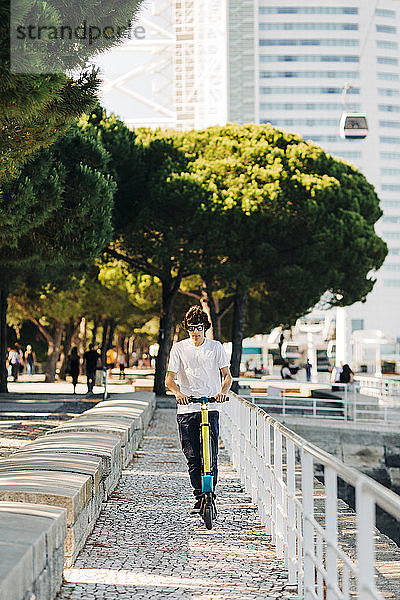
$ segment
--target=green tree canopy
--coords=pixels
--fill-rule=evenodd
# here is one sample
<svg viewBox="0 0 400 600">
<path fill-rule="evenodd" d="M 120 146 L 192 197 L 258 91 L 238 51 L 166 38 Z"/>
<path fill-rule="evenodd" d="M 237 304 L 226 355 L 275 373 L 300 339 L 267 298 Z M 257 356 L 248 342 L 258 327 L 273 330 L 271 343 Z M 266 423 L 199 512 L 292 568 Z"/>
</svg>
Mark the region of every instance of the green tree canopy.
<svg viewBox="0 0 400 600">
<path fill-rule="evenodd" d="M 81 42 L 64 48 L 63 42 L 59 39 L 36 56 L 37 71 L 29 71 L 28 56 L 32 59 L 31 53 L 23 51 L 25 42 L 20 41 L 18 68 L 19 72 L 11 72 L 10 55 L 10 38 L 11 8 L 10 0 L 0 0 L 0 188 L 5 180 L 18 174 L 18 166 L 24 162 L 25 158 L 42 146 L 51 145 L 59 135 L 64 134 L 72 123 L 85 111 L 94 105 L 99 82 L 96 71 L 85 66 L 88 58 L 122 42 L 125 38 L 130 23 L 142 0 L 119 0 L 111 4 L 102 2 L 60 3 L 52 0 L 33 2 L 22 0 L 12 3 L 13 24 L 20 23 L 24 25 L 42 23 L 75 28 L 84 22 L 113 27 L 113 36 L 101 36 L 92 44 Z M 64 57 L 55 72 L 44 72 L 55 59 Z M 78 69 L 78 75 L 74 78 L 66 75 L 67 69 Z"/>
<path fill-rule="evenodd" d="M 374 188 L 357 169 L 328 155 L 319 147 L 297 136 L 277 130 L 270 126 L 244 125 L 229 125 L 175 135 L 174 144 L 188 159 L 187 169 L 194 179 L 213 199 L 213 204 L 227 214 L 231 232 L 221 237 L 226 247 L 211 247 L 206 268 L 211 271 L 216 263 L 212 258 L 224 255 L 225 282 L 235 285 L 235 310 L 232 335 L 234 375 L 238 374 L 244 325 L 245 305 L 249 289 L 257 283 L 263 291 L 263 305 L 266 310 L 265 323 L 269 325 L 289 320 L 306 312 L 328 291 L 330 304 L 348 304 L 364 299 L 374 286 L 374 273 L 382 264 L 387 252 L 386 244 L 375 234 L 374 225 L 382 213 Z M 214 273 L 221 279 L 221 260 Z M 217 219 L 218 226 L 225 221 Z M 228 230 L 222 225 L 221 229 L 224 233 Z"/>
<path fill-rule="evenodd" d="M 38 151 L 26 164 L 19 177 L 7 183 L 4 189 L 5 207 L 18 206 L 20 195 L 26 189 L 30 190 L 24 198 L 28 202 L 27 211 L 15 216 L 15 226 L 20 227 L 24 234 L 20 236 L 5 236 L 0 252 L 0 262 L 7 267 L 2 272 L 0 288 L 9 292 L 25 285 L 34 294 L 36 289 L 39 294 L 47 286 L 52 292 L 67 289 L 72 279 L 84 273 L 101 253 L 112 237 L 112 216 L 113 198 L 116 186 L 108 172 L 109 156 L 99 140 L 85 134 L 74 125 L 67 135 L 59 139 L 53 147 Z M 2 314 L 2 327 L 0 338 L 4 356 L 5 340 L 6 304 L 3 299 Z M 1 384 L 4 390 L 6 386 L 6 376 L 3 359 Z M 57 355 L 59 344 L 55 344 L 51 354 Z M 35 218 L 37 206 L 39 206 L 40 219 Z M 48 379 L 53 377 L 53 364 Z"/>
<path fill-rule="evenodd" d="M 330 157 L 320 148 L 294 135 L 277 130 L 270 126 L 246 125 L 230 125 L 187 132 L 139 130 L 134 134 L 124 130 L 124 125 L 97 112 L 90 121 L 112 157 L 112 168 L 120 187 L 115 209 L 116 235 L 108 253 L 125 262 L 131 269 L 157 276 L 162 284 L 162 312 L 159 338 L 160 350 L 157 362 L 155 390 L 162 394 L 166 361 L 170 345 L 173 305 L 182 280 L 198 273 L 212 292 L 217 286 L 234 306 L 231 338 L 233 342 L 232 371 L 238 374 L 249 290 L 262 301 L 265 327 L 292 319 L 306 312 L 327 292 L 332 306 L 339 301 L 345 305 L 364 298 L 374 285 L 374 272 L 381 266 L 386 254 L 386 244 L 374 233 L 374 225 L 381 215 L 378 197 L 363 175 L 350 165 Z M 123 167 L 119 169 L 118 156 L 123 157 Z"/>
<path fill-rule="evenodd" d="M 110 256 L 125 262 L 131 270 L 157 277 L 161 284 L 161 314 L 158 340 L 159 350 L 156 365 L 155 388 L 159 393 L 163 393 L 167 357 L 171 343 L 173 305 L 183 278 L 195 272 L 201 250 L 196 234 L 204 227 L 204 218 L 206 195 L 186 170 L 186 158 L 168 137 L 146 134 L 139 139 L 127 129 L 125 125 L 112 116 L 108 118 L 99 111 L 94 111 L 87 126 L 94 129 L 111 156 L 111 170 L 118 184 L 114 213 L 115 237 L 107 251 Z"/>
</svg>

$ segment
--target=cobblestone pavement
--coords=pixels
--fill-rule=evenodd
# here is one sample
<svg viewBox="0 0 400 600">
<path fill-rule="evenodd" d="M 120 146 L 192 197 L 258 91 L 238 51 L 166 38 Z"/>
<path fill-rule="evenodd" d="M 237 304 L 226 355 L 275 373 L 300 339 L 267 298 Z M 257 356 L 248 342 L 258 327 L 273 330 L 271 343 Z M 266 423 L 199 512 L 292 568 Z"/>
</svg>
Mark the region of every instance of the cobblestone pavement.
<svg viewBox="0 0 400 600">
<path fill-rule="evenodd" d="M 219 517 L 212 531 L 207 531 L 199 516 L 189 516 L 188 511 L 193 501 L 184 459 L 178 444 L 175 410 L 158 409 L 136 457 L 124 471 L 119 485 L 103 508 L 94 530 L 72 568 L 64 570 L 65 582 L 56 600 L 143 600 L 171 598 L 198 600 L 270 600 L 278 598 L 294 600 L 295 593 L 285 588 L 286 574 L 281 561 L 277 559 L 257 515 L 256 509 L 245 494 L 224 450 L 220 453 L 220 481 L 217 489 Z"/>
</svg>

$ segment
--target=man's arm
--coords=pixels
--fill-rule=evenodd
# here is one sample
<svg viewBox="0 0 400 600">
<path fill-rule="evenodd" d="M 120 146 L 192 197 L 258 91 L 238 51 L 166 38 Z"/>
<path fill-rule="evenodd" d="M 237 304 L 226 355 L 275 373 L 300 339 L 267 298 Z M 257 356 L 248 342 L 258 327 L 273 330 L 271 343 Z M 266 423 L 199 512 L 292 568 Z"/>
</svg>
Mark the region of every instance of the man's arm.
<svg viewBox="0 0 400 600">
<path fill-rule="evenodd" d="M 172 371 L 167 371 L 166 381 L 165 379 L 166 386 L 175 396 L 178 404 L 187 405 L 190 403 L 188 397 L 181 393 L 178 386 L 175 382 L 176 373 Z"/>
<path fill-rule="evenodd" d="M 227 398 L 227 395 L 231 386 L 232 382 L 232 378 L 229 367 L 227 366 L 220 369 L 223 377 L 223 383 L 222 381 L 221 391 L 216 397 L 216 401 L 219 402 L 225 402 Z"/>
</svg>

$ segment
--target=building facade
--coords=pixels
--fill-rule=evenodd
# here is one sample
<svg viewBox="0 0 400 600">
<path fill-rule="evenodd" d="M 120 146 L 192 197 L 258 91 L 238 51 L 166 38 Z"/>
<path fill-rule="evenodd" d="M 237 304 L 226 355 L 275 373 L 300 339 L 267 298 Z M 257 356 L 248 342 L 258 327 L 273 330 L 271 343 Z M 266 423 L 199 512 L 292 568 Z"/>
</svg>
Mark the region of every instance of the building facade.
<svg viewBox="0 0 400 600">
<path fill-rule="evenodd" d="M 253 121 L 261 123 L 270 123 L 279 128 L 296 133 L 319 144 L 328 152 L 353 164 L 362 171 L 374 186 L 380 198 L 384 215 L 375 228 L 388 244 L 389 254 L 383 267 L 378 273 L 375 288 L 364 304 L 358 303 L 348 309 L 349 329 L 380 329 L 389 337 L 400 338 L 400 45 L 400 3 L 396 0 L 334 0 L 318 3 L 313 0 L 257 0 L 253 5 L 253 17 L 257 24 L 253 60 L 255 67 Z M 344 140 L 339 137 L 339 122 L 343 108 L 342 91 L 346 83 L 351 87 L 345 99 L 348 109 L 368 113 L 369 134 L 365 140 Z M 241 101 L 231 95 L 229 118 L 236 119 Z"/>
<path fill-rule="evenodd" d="M 103 104 L 118 114 L 131 126 L 144 125 L 188 129 L 229 122 L 270 123 L 278 128 L 296 133 L 319 144 L 328 152 L 355 165 L 377 189 L 384 215 L 375 228 L 389 245 L 389 255 L 377 278 L 375 288 L 364 304 L 358 303 L 348 309 L 348 318 L 351 329 L 379 329 L 392 339 L 400 336 L 400 2 L 396 0 L 325 0 L 319 3 L 314 0 L 158 0 L 149 4 L 139 19 L 146 30 L 146 39 L 127 43 L 104 57 L 100 63 L 104 73 Z M 345 85 L 351 86 L 346 98 L 347 108 L 367 113 L 369 133 L 365 140 L 344 140 L 339 137 L 339 121 L 343 109 L 342 92 Z"/>
</svg>

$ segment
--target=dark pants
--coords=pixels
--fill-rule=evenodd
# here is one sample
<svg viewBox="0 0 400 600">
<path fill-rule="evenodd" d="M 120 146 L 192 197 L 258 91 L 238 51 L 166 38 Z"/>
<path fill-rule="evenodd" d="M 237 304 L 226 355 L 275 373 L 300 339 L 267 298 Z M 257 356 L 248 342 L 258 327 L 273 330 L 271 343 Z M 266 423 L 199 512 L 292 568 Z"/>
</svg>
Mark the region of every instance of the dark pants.
<svg viewBox="0 0 400 600">
<path fill-rule="evenodd" d="M 17 363 L 13 363 L 11 366 L 11 370 L 12 376 L 15 382 L 16 380 L 17 382 L 19 371 L 19 364 Z"/>
<path fill-rule="evenodd" d="M 96 373 L 96 369 L 92 370 L 90 369 L 86 369 L 87 381 L 88 392 L 92 392 L 95 382 Z"/>
<path fill-rule="evenodd" d="M 187 461 L 190 480 L 196 497 L 200 497 L 202 492 L 201 479 L 201 466 L 202 462 L 201 447 L 201 432 L 200 430 L 201 416 L 200 412 L 185 414 L 178 414 L 177 419 L 180 438 L 182 449 Z M 218 473 L 217 461 L 219 428 L 219 413 L 216 411 L 210 411 L 208 415 L 210 427 L 210 433 L 212 448 L 212 463 L 211 467 L 213 476 L 214 490 L 216 486 Z"/>
</svg>

